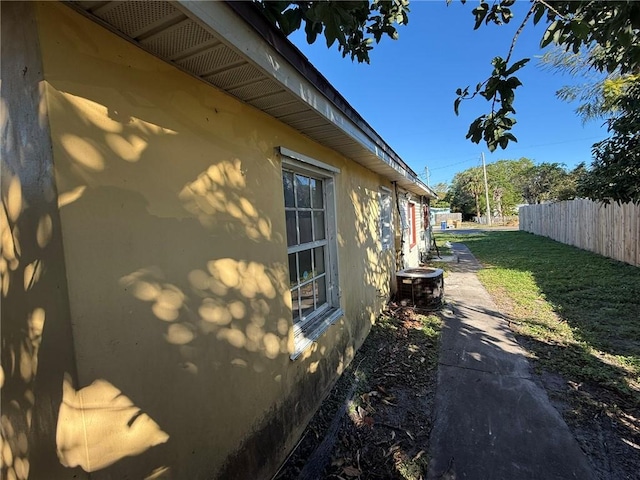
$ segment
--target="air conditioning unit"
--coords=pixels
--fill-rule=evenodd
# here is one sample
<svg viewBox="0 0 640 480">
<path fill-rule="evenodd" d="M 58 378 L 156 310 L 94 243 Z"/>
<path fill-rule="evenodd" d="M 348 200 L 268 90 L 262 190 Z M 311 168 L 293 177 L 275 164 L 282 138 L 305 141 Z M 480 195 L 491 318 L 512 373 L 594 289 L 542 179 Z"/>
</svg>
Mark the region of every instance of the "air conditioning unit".
<svg viewBox="0 0 640 480">
<path fill-rule="evenodd" d="M 396 273 L 397 283 L 397 298 L 399 303 L 404 306 L 413 306 L 423 308 L 438 308 L 442 303 L 444 292 L 443 270 L 438 268 L 422 267 L 420 268 L 411 268 L 400 271 Z"/>
</svg>

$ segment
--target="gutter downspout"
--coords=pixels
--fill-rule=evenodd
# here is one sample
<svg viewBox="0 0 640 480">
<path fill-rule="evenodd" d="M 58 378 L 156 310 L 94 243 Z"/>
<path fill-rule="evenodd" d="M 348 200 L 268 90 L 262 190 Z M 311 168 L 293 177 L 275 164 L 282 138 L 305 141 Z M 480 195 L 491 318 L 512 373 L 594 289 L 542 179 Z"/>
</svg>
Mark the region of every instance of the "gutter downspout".
<svg viewBox="0 0 640 480">
<path fill-rule="evenodd" d="M 402 223 L 402 216 L 400 208 L 399 198 L 398 193 L 397 182 L 393 181 L 394 187 L 395 198 L 398 215 L 400 233 L 401 239 L 400 244 L 400 248 L 399 252 L 396 252 L 396 267 L 397 271 L 404 270 L 404 246 L 405 242 L 404 237 L 404 227 Z"/>
</svg>

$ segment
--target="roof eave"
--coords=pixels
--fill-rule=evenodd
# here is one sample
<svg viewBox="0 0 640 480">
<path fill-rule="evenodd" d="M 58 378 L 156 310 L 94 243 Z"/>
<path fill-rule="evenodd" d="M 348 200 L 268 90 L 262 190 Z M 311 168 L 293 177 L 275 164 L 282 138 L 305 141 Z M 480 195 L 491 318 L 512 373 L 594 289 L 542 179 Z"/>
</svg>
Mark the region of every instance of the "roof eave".
<svg viewBox="0 0 640 480">
<path fill-rule="evenodd" d="M 156 57 L 260 110 L 323 145 L 379 174 L 414 194 L 434 198 L 435 194 L 339 93 L 329 82 L 283 34 L 269 23 L 252 2 L 228 2 L 181 0 L 174 2 L 161 1 L 145 2 L 94 1 L 76 0 L 65 3 Z"/>
<path fill-rule="evenodd" d="M 422 182 L 417 175 L 362 117 L 316 68 L 309 61 L 299 49 L 293 44 L 277 29 L 268 22 L 252 2 L 242 2 L 226 1 L 225 4 L 266 43 L 280 56 L 285 59 L 289 67 L 302 77 L 311 87 L 319 92 L 332 108 L 320 109 L 320 113 L 330 120 L 335 122 L 338 116 L 331 114 L 327 115 L 327 110 L 336 109 L 348 122 L 343 121 L 336 124 L 337 128 L 343 128 L 351 122 L 359 131 L 359 135 L 354 135 L 353 128 L 346 128 L 346 132 L 357 142 L 371 153 L 371 158 L 378 159 L 379 167 L 389 166 L 395 171 L 384 173 L 381 169 L 369 164 L 364 165 L 385 176 L 415 194 L 437 199 L 435 192 Z M 207 11 L 211 2 L 200 2 L 192 0 L 178 0 L 183 10 L 211 27 L 216 27 Z M 273 63 L 251 55 L 252 60 L 286 86 L 290 75 L 278 75 L 281 65 L 275 70 Z M 224 37 L 237 47 L 239 38 L 232 35 Z"/>
</svg>

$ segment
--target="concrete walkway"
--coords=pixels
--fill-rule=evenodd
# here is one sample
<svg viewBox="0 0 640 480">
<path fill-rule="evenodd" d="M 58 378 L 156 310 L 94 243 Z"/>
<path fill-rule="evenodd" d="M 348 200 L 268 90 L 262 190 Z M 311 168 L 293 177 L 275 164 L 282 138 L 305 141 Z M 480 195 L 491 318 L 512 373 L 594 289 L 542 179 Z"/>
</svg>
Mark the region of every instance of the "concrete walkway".
<svg viewBox="0 0 640 480">
<path fill-rule="evenodd" d="M 435 421 L 431 436 L 428 479 L 514 480 L 527 479 L 537 480 L 566 479 L 592 480 L 596 478 L 590 465 L 559 413 L 551 405 L 544 389 L 534 382 L 530 366 L 523 350 L 516 342 L 505 320 L 474 273 L 481 267 L 463 244 L 452 244 L 460 262 L 452 265 L 454 270 L 445 280 L 446 318 L 442 336 L 435 405 Z"/>
</svg>

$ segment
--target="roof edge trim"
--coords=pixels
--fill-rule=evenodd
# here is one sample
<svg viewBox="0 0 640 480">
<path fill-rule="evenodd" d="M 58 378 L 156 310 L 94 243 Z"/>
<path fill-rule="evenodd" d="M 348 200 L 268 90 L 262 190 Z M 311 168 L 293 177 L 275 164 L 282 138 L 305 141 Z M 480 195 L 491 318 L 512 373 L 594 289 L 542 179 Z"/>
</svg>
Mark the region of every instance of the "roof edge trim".
<svg viewBox="0 0 640 480">
<path fill-rule="evenodd" d="M 379 135 L 291 42 L 265 19 L 257 8 L 249 2 L 202 2 L 191 0 L 178 0 L 177 5 L 188 16 L 214 31 L 230 46 L 234 48 L 263 71 L 370 152 L 383 164 L 387 164 L 407 181 L 415 184 L 414 188 L 424 195 L 435 197 L 435 192 L 421 182 L 418 176 Z M 257 34 L 267 45 L 261 46 L 249 40 Z M 388 178 L 392 180 L 399 180 L 394 174 Z"/>
</svg>

